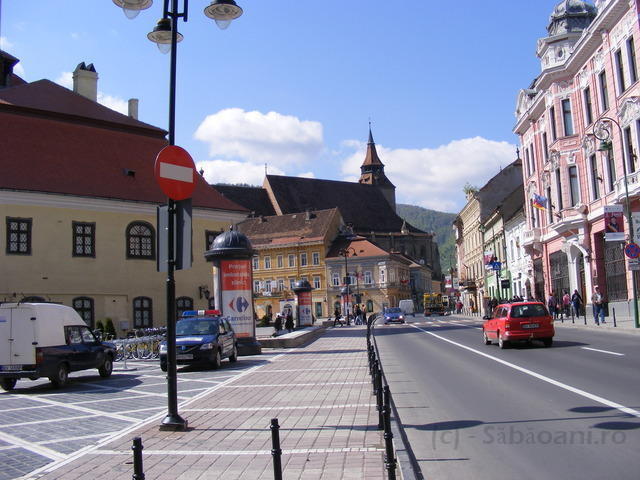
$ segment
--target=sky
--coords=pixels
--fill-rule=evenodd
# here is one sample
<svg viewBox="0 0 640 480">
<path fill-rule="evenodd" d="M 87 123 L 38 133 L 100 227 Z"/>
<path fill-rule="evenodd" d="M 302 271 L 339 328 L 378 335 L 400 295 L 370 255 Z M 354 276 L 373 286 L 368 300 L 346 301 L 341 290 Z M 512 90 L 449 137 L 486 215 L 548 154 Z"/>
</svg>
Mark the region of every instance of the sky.
<svg viewBox="0 0 640 480">
<path fill-rule="evenodd" d="M 515 109 L 518 90 L 528 87 L 541 70 L 535 52 L 537 39 L 546 36 L 546 25 L 557 0 L 456 0 L 440 2 L 421 0 L 322 0 L 236 0 L 245 12 L 224 31 L 202 12 L 211 0 L 190 0 L 187 23 L 180 20 L 178 31 L 185 36 L 177 51 L 176 144 L 188 150 L 209 183 L 244 183 L 261 186 L 265 173 L 356 182 L 365 153 L 370 125 L 387 176 L 395 184 L 397 201 L 447 212 L 458 212 L 465 204 L 463 188 L 467 183 L 479 187 L 516 158 Z M 93 63 L 98 74 L 98 102 L 126 114 L 128 98 L 139 98 L 139 120 L 168 129 L 169 77 L 170 55 L 164 55 L 145 37 L 162 15 L 163 2 L 159 0 L 131 21 L 111 0 L 0 0 L 0 48 L 21 60 L 14 71 L 28 82 L 46 78 L 72 89 L 71 73 L 80 62 Z"/>
</svg>

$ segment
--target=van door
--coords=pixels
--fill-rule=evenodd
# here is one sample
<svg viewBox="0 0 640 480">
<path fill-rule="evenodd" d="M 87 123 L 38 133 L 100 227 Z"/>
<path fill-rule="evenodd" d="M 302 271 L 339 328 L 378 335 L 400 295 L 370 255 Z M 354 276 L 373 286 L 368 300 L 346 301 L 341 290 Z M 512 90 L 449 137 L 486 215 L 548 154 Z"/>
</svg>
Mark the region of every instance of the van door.
<svg viewBox="0 0 640 480">
<path fill-rule="evenodd" d="M 1 352 L 2 360 L 0 364 L 5 365 L 34 365 L 36 362 L 35 354 L 36 340 L 35 330 L 36 324 L 36 317 L 34 309 L 25 305 L 1 310 L 0 317 L 0 337 L 3 342 L 7 341 L 6 348 L 0 348 Z"/>
</svg>

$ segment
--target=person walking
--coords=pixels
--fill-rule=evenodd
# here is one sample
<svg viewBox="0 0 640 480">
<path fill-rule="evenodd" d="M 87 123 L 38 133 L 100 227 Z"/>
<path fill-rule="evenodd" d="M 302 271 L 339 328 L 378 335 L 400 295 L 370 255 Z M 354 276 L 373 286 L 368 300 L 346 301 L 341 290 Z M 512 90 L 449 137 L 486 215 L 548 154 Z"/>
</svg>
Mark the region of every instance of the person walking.
<svg viewBox="0 0 640 480">
<path fill-rule="evenodd" d="M 279 332 L 282 328 L 282 317 L 280 313 L 277 313 L 276 318 L 274 322 L 274 331 L 275 329 L 273 336 L 277 336 Z"/>
<path fill-rule="evenodd" d="M 564 318 L 568 318 L 569 316 L 571 305 L 571 298 L 567 290 L 565 290 L 562 298 L 563 316 Z"/>
<path fill-rule="evenodd" d="M 554 292 L 550 292 L 548 297 L 547 302 L 548 309 L 550 314 L 554 319 L 557 318 L 557 301 L 553 293 Z"/>
<path fill-rule="evenodd" d="M 594 293 L 591 299 L 593 306 L 594 320 L 596 325 L 600 325 L 600 323 L 605 323 L 604 316 L 604 297 L 600 291 L 599 286 L 594 286 Z"/>
<path fill-rule="evenodd" d="M 339 323 L 341 327 L 344 326 L 343 323 L 340 318 L 341 317 L 340 310 L 337 306 L 334 311 L 334 322 L 333 326 L 336 327 L 336 324 Z"/>
<path fill-rule="evenodd" d="M 362 311 L 359 304 L 357 304 L 355 312 L 355 324 L 358 325 L 362 324 L 361 318 L 362 312 Z"/>
<path fill-rule="evenodd" d="M 289 333 L 293 332 L 294 328 L 294 325 L 293 316 L 291 312 L 290 311 L 287 315 L 285 322 L 285 327 Z"/>
<path fill-rule="evenodd" d="M 582 310 L 583 299 L 582 298 L 577 289 L 576 289 L 572 295 L 571 300 L 572 305 L 573 313 L 576 317 L 579 317 Z"/>
</svg>

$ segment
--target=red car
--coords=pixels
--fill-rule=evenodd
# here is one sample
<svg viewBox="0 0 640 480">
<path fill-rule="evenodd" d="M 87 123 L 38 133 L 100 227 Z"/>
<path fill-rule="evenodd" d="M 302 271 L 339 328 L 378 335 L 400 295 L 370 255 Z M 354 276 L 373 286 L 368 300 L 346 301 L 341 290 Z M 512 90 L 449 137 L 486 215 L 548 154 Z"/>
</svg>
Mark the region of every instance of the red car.
<svg viewBox="0 0 640 480">
<path fill-rule="evenodd" d="M 555 333 L 553 319 L 544 304 L 539 302 L 516 302 L 497 305 L 493 312 L 492 318 L 486 320 L 483 325 L 483 339 L 485 344 L 490 345 L 495 339 L 503 350 L 511 341 L 524 341 L 541 340 L 546 348 L 552 346 L 553 338 Z"/>
</svg>

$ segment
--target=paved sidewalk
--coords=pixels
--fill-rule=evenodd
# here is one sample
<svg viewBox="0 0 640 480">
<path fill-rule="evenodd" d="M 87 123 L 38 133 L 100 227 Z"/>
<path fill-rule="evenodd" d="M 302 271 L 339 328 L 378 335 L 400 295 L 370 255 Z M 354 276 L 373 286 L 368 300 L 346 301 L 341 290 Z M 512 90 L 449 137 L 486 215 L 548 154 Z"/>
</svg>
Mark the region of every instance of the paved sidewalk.
<svg viewBox="0 0 640 480">
<path fill-rule="evenodd" d="M 384 466 L 384 442 L 381 432 L 377 430 L 377 414 L 368 371 L 365 327 L 329 329 L 321 338 L 305 347 L 284 351 L 266 364 L 249 369 L 243 374 L 213 388 L 181 405 L 178 412 L 190 423 L 188 432 L 159 432 L 158 425 L 166 413 L 75 455 L 66 461 L 51 465 L 38 474 L 24 478 L 106 480 L 131 478 L 133 473 L 131 444 L 134 437 L 142 436 L 144 469 L 147 480 L 260 479 L 273 479 L 270 422 L 271 418 L 279 418 L 283 474 L 284 479 L 382 479 L 386 477 Z"/>
</svg>

